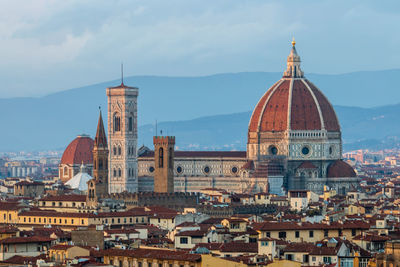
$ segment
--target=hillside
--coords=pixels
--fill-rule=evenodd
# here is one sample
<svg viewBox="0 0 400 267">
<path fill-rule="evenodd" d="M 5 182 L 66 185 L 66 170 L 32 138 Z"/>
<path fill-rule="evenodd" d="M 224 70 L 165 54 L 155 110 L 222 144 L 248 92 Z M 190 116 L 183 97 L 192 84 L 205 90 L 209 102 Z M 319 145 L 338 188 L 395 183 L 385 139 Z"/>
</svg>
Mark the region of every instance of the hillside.
<svg viewBox="0 0 400 267">
<path fill-rule="evenodd" d="M 154 134 L 152 124 L 156 121 L 169 123 L 159 123 L 159 127 L 165 129 L 165 134 L 173 134 L 177 136 L 178 146 L 188 149 L 243 149 L 246 141 L 246 135 L 249 113 L 262 95 L 282 74 L 253 72 L 251 73 L 235 73 L 198 77 L 172 77 L 138 76 L 125 78 L 126 84 L 139 87 L 139 107 L 140 143 L 151 145 L 148 137 Z M 106 102 L 105 87 L 117 85 L 120 81 L 110 81 L 89 86 L 67 90 L 39 98 L 22 98 L 0 99 L 0 151 L 63 149 L 77 134 L 87 133 L 93 136 L 97 121 L 99 104 L 106 113 Z M 368 140 L 380 143 L 382 139 L 400 136 L 400 127 L 396 118 L 400 110 L 398 105 L 389 105 L 399 102 L 400 92 L 396 78 L 400 75 L 400 69 L 374 72 L 361 72 L 337 75 L 323 75 L 311 74 L 307 75 L 328 97 L 336 107 L 343 130 L 344 141 L 348 144 Z M 232 114 L 216 116 L 214 114 Z M 357 108 L 353 106 L 361 106 L 365 108 Z M 382 107 L 370 108 L 374 106 Z"/>
</svg>

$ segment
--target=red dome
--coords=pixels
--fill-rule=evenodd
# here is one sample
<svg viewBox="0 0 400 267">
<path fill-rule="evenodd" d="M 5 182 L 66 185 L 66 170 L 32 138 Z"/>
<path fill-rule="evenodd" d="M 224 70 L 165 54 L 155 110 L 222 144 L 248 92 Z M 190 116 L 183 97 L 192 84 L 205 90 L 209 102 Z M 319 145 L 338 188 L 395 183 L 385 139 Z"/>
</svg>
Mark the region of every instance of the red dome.
<svg viewBox="0 0 400 267">
<path fill-rule="evenodd" d="M 330 178 L 350 177 L 355 177 L 357 176 L 354 170 L 350 165 L 345 162 L 341 160 L 337 160 L 329 165 L 327 172 L 327 177 Z"/>
<path fill-rule="evenodd" d="M 302 78 L 283 78 L 268 90 L 260 100 L 253 112 L 249 125 L 249 132 L 279 131 L 294 130 L 320 130 L 324 129 L 328 131 L 340 131 L 340 127 L 333 107 L 319 89 L 306 79 Z"/>
<path fill-rule="evenodd" d="M 90 136 L 83 135 L 79 136 L 72 141 L 65 150 L 61 159 L 61 164 L 92 164 L 93 162 L 93 155 L 92 153 L 94 144 L 94 140 L 89 137 Z"/>
</svg>

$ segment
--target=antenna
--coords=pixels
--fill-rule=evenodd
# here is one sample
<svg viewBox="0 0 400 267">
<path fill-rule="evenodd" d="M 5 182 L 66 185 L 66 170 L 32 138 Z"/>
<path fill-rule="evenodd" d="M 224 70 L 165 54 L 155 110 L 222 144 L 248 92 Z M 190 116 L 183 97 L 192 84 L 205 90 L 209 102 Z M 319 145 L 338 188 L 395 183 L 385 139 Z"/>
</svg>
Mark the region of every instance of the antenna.
<svg viewBox="0 0 400 267">
<path fill-rule="evenodd" d="M 123 82 L 123 62 L 121 62 L 121 85 L 125 84 Z"/>
<path fill-rule="evenodd" d="M 155 134 L 157 137 L 157 120 L 155 120 Z"/>
</svg>

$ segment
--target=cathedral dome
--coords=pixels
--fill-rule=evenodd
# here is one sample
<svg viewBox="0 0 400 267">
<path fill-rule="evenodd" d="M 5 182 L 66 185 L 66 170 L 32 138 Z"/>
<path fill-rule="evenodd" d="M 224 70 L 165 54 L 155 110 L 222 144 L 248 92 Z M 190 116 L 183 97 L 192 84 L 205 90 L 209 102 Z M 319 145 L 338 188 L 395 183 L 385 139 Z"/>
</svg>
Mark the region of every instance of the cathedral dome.
<svg viewBox="0 0 400 267">
<path fill-rule="evenodd" d="M 283 74 L 283 77 L 272 86 L 261 98 L 254 109 L 248 127 L 247 157 L 250 159 L 258 159 L 276 155 L 281 156 L 285 156 L 290 160 L 315 160 L 326 159 L 333 160 L 340 159 L 342 150 L 341 145 L 341 134 L 339 122 L 332 105 L 320 90 L 312 83 L 304 77 L 304 74 L 300 67 L 300 57 L 297 53 L 295 46 L 295 42 L 293 40 L 291 51 L 287 59 L 287 67 Z"/>
<path fill-rule="evenodd" d="M 327 177 L 330 178 L 351 177 L 355 177 L 357 176 L 353 168 L 347 163 L 341 160 L 338 160 L 330 164 L 327 170 Z"/>
<path fill-rule="evenodd" d="M 293 46 L 290 54 L 287 60 L 287 68 L 281 80 L 274 84 L 260 99 L 253 112 L 249 125 L 249 133 L 254 132 L 280 132 L 290 130 L 299 130 L 303 131 L 316 130 L 323 130 L 336 132 L 340 131 L 339 123 L 333 107 L 328 100 L 318 88 L 308 80 L 304 78 L 302 70 L 300 68 L 300 58 L 297 54 L 294 41 Z"/>
<path fill-rule="evenodd" d="M 80 135 L 70 143 L 65 150 L 61 159 L 61 164 L 67 164 L 71 165 L 78 164 L 93 164 L 93 152 L 92 154 L 94 144 L 94 140 L 87 135 Z"/>
</svg>

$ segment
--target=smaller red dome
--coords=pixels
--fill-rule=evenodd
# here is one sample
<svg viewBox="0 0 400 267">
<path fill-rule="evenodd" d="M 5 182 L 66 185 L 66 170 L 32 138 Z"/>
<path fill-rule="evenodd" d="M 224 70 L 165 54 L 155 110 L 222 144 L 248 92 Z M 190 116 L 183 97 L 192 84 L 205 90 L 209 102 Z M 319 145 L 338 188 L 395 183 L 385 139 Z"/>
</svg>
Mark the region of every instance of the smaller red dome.
<svg viewBox="0 0 400 267">
<path fill-rule="evenodd" d="M 89 137 L 90 136 L 85 135 L 81 135 L 76 138 L 68 145 L 63 154 L 60 164 L 70 164 L 68 165 L 75 164 L 93 164 L 93 152 L 92 154 L 94 144 L 94 140 Z"/>
<path fill-rule="evenodd" d="M 356 177 L 357 176 L 354 170 L 350 165 L 345 162 L 341 160 L 337 160 L 329 165 L 327 172 L 327 177 L 330 178 L 352 177 Z"/>
</svg>

